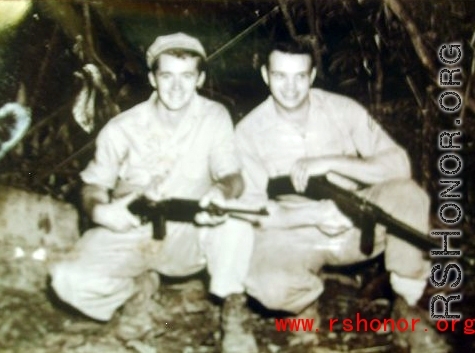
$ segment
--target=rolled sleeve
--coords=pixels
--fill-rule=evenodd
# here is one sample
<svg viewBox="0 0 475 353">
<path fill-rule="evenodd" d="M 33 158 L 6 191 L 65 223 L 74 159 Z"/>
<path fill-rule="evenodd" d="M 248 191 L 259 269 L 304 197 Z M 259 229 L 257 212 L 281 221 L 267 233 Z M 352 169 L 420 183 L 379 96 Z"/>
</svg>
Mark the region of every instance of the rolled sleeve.
<svg viewBox="0 0 475 353">
<path fill-rule="evenodd" d="M 216 118 L 211 131 L 209 137 L 213 139 L 211 151 L 209 158 L 212 177 L 215 180 L 219 180 L 225 176 L 239 172 L 241 168 L 240 162 L 237 153 L 233 125 L 229 114 L 225 108 L 220 106 L 216 110 Z"/>
<path fill-rule="evenodd" d="M 358 105 L 355 107 L 350 108 L 353 114 L 347 114 L 347 116 L 351 116 L 353 124 L 351 134 L 358 151 L 363 157 L 369 157 L 380 152 L 382 152 L 395 147 L 399 147 L 394 141 L 368 113 L 363 107 Z"/>
<path fill-rule="evenodd" d="M 89 163 L 85 169 L 79 174 L 84 183 L 98 185 L 111 189 L 114 187 L 118 176 L 120 165 L 126 152 L 126 143 L 124 135 L 120 131 L 111 121 L 99 133 L 96 140 L 96 149 L 94 158 Z"/>
<path fill-rule="evenodd" d="M 389 170 L 393 170 L 396 175 L 401 171 L 406 171 L 402 174 L 410 173 L 410 165 L 408 156 L 405 150 L 392 139 L 388 134 L 370 115 L 363 107 L 355 103 L 356 107 L 351 107 L 352 115 L 354 124 L 351 132 L 351 136 L 358 152 L 363 158 L 378 158 L 384 155 L 384 160 L 379 161 Z"/>
</svg>

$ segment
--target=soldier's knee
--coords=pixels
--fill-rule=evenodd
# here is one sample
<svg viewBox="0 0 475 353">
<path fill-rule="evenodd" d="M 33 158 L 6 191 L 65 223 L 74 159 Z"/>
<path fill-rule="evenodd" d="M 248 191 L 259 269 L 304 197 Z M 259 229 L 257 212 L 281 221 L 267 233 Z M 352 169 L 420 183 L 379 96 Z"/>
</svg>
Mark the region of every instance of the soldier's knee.
<svg viewBox="0 0 475 353">
<path fill-rule="evenodd" d="M 416 212 L 428 212 L 430 204 L 430 200 L 427 192 L 420 187 L 417 183 L 410 179 L 397 179 L 376 185 L 370 188 L 367 193 L 369 200 L 377 204 L 389 212 L 400 212 L 404 213 L 413 210 Z"/>
<path fill-rule="evenodd" d="M 406 180 L 398 180 L 395 184 L 397 191 L 400 195 L 414 203 L 416 203 L 428 208 L 430 204 L 430 199 L 428 193 L 420 186 L 414 181 L 410 179 Z"/>
</svg>

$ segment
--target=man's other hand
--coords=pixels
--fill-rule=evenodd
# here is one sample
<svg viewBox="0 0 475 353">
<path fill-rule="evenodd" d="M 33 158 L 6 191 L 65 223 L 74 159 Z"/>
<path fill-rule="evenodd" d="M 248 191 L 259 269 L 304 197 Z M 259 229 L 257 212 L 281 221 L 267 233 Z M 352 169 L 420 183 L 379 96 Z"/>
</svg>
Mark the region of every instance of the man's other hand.
<svg viewBox="0 0 475 353">
<path fill-rule="evenodd" d="M 139 218 L 130 213 L 128 209 L 129 204 L 138 197 L 138 193 L 132 193 L 116 200 L 114 200 L 110 203 L 99 203 L 95 205 L 92 211 L 92 220 L 96 223 L 117 232 L 126 232 L 135 227 L 139 227 L 140 223 Z"/>
<path fill-rule="evenodd" d="M 224 195 L 220 188 L 216 187 L 213 187 L 200 199 L 199 204 L 201 208 L 206 208 L 212 205 L 220 207 L 225 207 L 226 203 Z M 208 212 L 204 211 L 196 214 L 195 218 L 195 222 L 201 225 L 210 225 L 212 226 L 220 224 L 226 221 L 229 215 L 225 214 L 220 215 L 218 214 L 212 214 Z"/>
</svg>

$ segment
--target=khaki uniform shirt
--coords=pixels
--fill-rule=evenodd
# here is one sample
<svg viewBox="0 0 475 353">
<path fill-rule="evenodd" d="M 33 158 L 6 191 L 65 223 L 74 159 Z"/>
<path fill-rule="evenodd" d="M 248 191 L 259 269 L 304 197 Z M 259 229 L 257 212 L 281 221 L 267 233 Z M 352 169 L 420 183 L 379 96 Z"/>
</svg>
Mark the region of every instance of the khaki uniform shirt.
<svg viewBox="0 0 475 353">
<path fill-rule="evenodd" d="M 162 193 L 169 197 L 199 198 L 208 190 L 215 180 L 229 174 L 238 172 L 240 168 L 236 157 L 232 123 L 228 111 L 220 104 L 195 94 L 186 114 L 173 133 L 169 133 L 161 123 L 156 106 L 157 94 L 154 92 L 149 99 L 120 114 L 108 122 L 97 137 L 95 157 L 81 174 L 81 178 L 85 183 L 98 185 L 114 190 L 122 195 L 134 189 L 147 187 L 151 182 L 158 187 Z"/>
<path fill-rule="evenodd" d="M 247 200 L 262 201 L 267 200 L 266 191 L 267 183 L 269 178 L 290 174 L 291 167 L 299 158 L 337 155 L 370 157 L 391 148 L 400 148 L 386 132 L 374 121 L 363 107 L 355 101 L 347 97 L 324 91 L 320 89 L 311 89 L 310 94 L 310 106 L 308 118 L 305 129 L 300 131 L 293 125 L 277 115 L 272 97 L 268 98 L 248 114 L 238 125 L 236 129 L 236 137 L 238 148 L 243 164 L 243 172 L 246 184 L 244 196 Z M 388 160 L 387 163 L 395 170 L 406 167 L 398 160 Z"/>
</svg>

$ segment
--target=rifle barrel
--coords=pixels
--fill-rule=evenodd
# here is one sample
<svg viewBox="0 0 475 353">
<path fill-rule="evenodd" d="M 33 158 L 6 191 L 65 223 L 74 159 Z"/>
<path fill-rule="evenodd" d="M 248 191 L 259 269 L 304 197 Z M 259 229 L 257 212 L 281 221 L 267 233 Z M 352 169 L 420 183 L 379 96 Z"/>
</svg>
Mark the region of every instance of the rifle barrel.
<svg viewBox="0 0 475 353">
<path fill-rule="evenodd" d="M 229 208 L 219 206 L 212 203 L 211 203 L 209 207 L 202 210 L 212 213 L 214 213 L 218 212 L 219 214 L 232 213 L 256 215 L 261 215 L 265 216 L 269 214 L 266 208 L 254 209 Z"/>
</svg>

